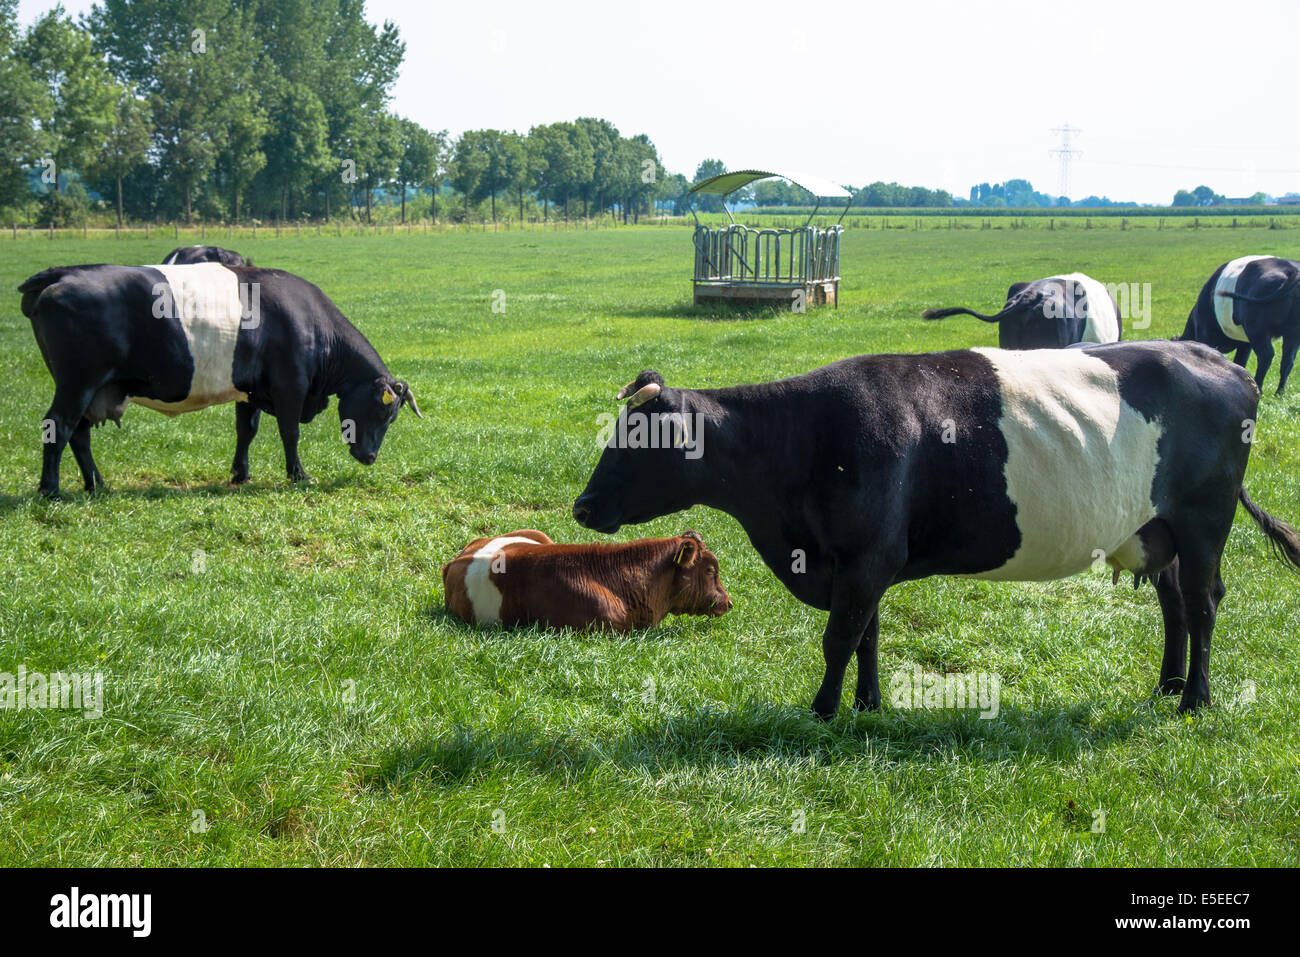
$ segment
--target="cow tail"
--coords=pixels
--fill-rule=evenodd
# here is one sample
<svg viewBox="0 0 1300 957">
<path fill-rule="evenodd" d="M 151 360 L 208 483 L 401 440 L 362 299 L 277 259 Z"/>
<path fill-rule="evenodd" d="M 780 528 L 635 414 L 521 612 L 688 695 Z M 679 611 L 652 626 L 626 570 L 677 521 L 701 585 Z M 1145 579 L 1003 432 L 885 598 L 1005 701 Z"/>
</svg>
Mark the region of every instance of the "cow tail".
<svg viewBox="0 0 1300 957">
<path fill-rule="evenodd" d="M 1272 516 L 1251 500 L 1243 485 L 1239 493 L 1239 500 L 1249 514 L 1268 538 L 1275 555 L 1293 571 L 1300 572 L 1300 532 L 1284 522 Z"/>
<path fill-rule="evenodd" d="M 1230 298 L 1234 300 L 1260 304 L 1273 302 L 1292 292 L 1300 282 L 1300 272 L 1298 272 L 1285 283 L 1272 293 L 1262 297 L 1256 297 L 1240 293 L 1223 291 L 1218 293 L 1219 297 Z"/>
<path fill-rule="evenodd" d="M 1008 316 L 1028 307 L 1024 304 L 1019 302 L 1008 306 L 996 315 L 985 315 L 964 307 L 957 307 L 941 309 L 926 309 L 922 314 L 922 318 L 929 319 L 939 319 L 955 315 L 963 314 L 973 316 L 983 321 L 993 323 L 998 322 Z"/>
<path fill-rule="evenodd" d="M 35 317 L 35 309 L 37 301 L 45 289 L 61 280 L 68 271 L 68 267 L 52 267 L 32 276 L 26 280 L 18 287 L 18 291 L 22 293 L 21 312 L 30 319 Z"/>
</svg>

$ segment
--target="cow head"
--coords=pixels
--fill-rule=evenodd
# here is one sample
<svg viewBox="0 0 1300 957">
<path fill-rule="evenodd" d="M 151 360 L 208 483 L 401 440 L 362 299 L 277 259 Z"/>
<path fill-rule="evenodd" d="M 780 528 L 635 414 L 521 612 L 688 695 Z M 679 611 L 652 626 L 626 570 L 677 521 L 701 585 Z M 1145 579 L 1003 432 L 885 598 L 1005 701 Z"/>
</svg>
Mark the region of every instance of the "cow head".
<svg viewBox="0 0 1300 957">
<path fill-rule="evenodd" d="M 348 443 L 350 452 L 355 459 L 368 466 L 374 463 L 386 432 L 405 404 L 418 416 L 422 417 L 408 383 L 386 376 L 382 376 L 339 394 L 339 412 L 344 441 Z"/>
<path fill-rule="evenodd" d="M 613 424 L 611 435 L 584 490 L 573 505 L 573 516 L 580 525 L 609 535 L 625 524 L 636 524 L 691 507 L 690 481 L 693 460 L 684 454 L 680 433 L 672 432 L 679 418 L 688 429 L 693 416 L 685 415 L 682 393 L 665 389 L 663 377 L 654 370 L 643 371 L 616 395 L 627 403 Z M 635 439 L 648 433 L 657 429 L 659 434 L 677 435 L 677 440 L 648 442 Z M 687 441 L 698 444 L 701 436 L 692 436 Z"/>
<path fill-rule="evenodd" d="M 721 616 L 731 609 L 732 601 L 720 581 L 719 564 L 715 556 L 704 544 L 701 537 L 691 529 L 675 540 L 674 575 L 670 613 Z"/>
</svg>

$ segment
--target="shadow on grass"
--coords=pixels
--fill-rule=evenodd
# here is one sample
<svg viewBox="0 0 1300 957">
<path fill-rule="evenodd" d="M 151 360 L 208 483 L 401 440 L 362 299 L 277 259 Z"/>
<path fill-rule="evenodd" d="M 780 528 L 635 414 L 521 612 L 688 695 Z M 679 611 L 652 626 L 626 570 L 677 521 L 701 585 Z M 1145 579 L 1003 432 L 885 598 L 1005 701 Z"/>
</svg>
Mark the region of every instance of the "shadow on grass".
<svg viewBox="0 0 1300 957">
<path fill-rule="evenodd" d="M 358 487 L 357 479 L 340 477 L 306 484 L 291 483 L 286 480 L 261 482 L 255 481 L 237 487 L 226 481 L 217 481 L 188 485 L 170 485 L 164 484 L 118 488 L 111 487 L 92 493 L 84 491 L 78 482 L 75 488 L 65 486 L 57 499 L 44 498 L 34 490 L 29 494 L 0 494 L 0 514 L 19 510 L 35 504 L 56 508 L 62 506 L 88 506 L 101 501 L 125 500 L 130 501 L 153 501 L 181 498 L 219 498 L 229 496 L 256 497 L 294 493 L 315 492 L 333 492 Z"/>
<path fill-rule="evenodd" d="M 618 310 L 614 315 L 618 317 L 635 318 L 665 318 L 690 319 L 708 321 L 735 321 L 771 319 L 786 315 L 790 312 L 790 308 L 767 305 L 717 305 L 697 306 L 688 302 L 667 306 L 649 306 L 638 308 Z"/>
<path fill-rule="evenodd" d="M 1035 756 L 1059 763 L 1125 742 L 1137 729 L 1165 724 L 1170 717 L 1147 701 L 1124 713 L 1095 716 L 1090 703 L 1032 709 L 1004 708 L 995 720 L 983 720 L 971 713 L 905 710 L 843 715 L 826 724 L 801 709 L 754 704 L 730 711 L 702 710 L 658 715 L 648 708 L 645 720 L 626 733 L 606 738 L 545 730 L 527 720 L 499 730 L 463 726 L 433 740 L 396 748 L 383 755 L 363 779 L 367 787 L 386 792 L 412 780 L 429 780 L 440 786 L 459 786 L 483 774 L 502 770 L 561 776 L 567 780 L 603 766 L 655 774 L 686 766 L 697 769 L 725 768 L 760 760 L 829 764 L 865 760 L 896 765 L 931 761 L 942 754 L 973 762 L 1006 762 Z"/>
</svg>

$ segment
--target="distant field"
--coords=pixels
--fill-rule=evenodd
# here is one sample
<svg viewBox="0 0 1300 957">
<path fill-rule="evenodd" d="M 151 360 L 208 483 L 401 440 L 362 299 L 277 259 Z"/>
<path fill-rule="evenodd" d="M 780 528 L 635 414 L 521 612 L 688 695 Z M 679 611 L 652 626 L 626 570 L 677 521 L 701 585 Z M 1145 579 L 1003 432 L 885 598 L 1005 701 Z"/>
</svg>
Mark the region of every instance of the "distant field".
<svg viewBox="0 0 1300 957">
<path fill-rule="evenodd" d="M 1039 585 L 934 579 L 893 588 L 882 603 L 881 683 L 898 669 L 996 673 L 1002 680 L 1001 715 L 892 709 L 819 723 L 806 710 L 821 677 L 822 614 L 796 602 L 764 567 L 732 518 L 701 508 L 619 533 L 621 539 L 698 529 L 718 556 L 736 609 L 720 620 L 675 619 L 632 637 L 471 630 L 443 612 L 439 567 L 473 536 L 532 526 L 565 541 L 593 540 L 568 514 L 596 459 L 596 418 L 640 368 L 657 367 L 672 386 L 709 386 L 772 379 L 853 354 L 995 344 L 996 328 L 974 320 L 920 321 L 923 307 L 951 303 L 996 310 L 1010 282 L 1081 269 L 1106 282 L 1151 283 L 1153 324 L 1132 338 L 1178 334 L 1202 282 L 1221 261 L 1255 251 L 1300 257 L 1300 233 L 1210 228 L 1086 229 L 1072 220 L 1068 229 L 851 229 L 844 238 L 841 308 L 752 318 L 707 315 L 690 308 L 690 233 L 666 226 L 629 229 L 237 238 L 235 249 L 318 282 L 413 387 L 425 416 L 395 424 L 373 469 L 344 453 L 334 406 L 303 430 L 302 459 L 319 484 L 288 487 L 276 430 L 267 422 L 252 449 L 253 484 L 229 489 L 234 410 L 224 406 L 172 420 L 137 407 L 93 437 L 99 465 L 114 492 L 90 500 L 66 454 L 63 502 L 38 502 L 39 424 L 53 390 L 13 287 L 50 264 L 158 261 L 174 239 L 0 238 L 0 357 L 6 384 L 0 406 L 0 671 L 103 671 L 105 715 L 0 710 L 0 864 L 1053 865 L 1293 865 L 1300 863 L 1299 582 L 1270 558 L 1263 538 L 1243 514 L 1224 554 L 1227 587 L 1210 666 L 1217 707 L 1191 720 L 1177 716 L 1174 699 L 1151 700 L 1162 647 L 1155 593 L 1099 574 Z M 1270 375 L 1247 487 L 1270 512 L 1300 523 L 1300 386 L 1279 400 Z"/>
</svg>

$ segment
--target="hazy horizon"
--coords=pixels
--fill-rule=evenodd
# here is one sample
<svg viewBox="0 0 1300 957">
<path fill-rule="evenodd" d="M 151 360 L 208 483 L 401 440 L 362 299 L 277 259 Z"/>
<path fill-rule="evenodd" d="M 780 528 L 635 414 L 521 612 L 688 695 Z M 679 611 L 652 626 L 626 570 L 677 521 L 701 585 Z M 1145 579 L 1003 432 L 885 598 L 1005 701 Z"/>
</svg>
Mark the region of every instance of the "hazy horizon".
<svg viewBox="0 0 1300 957">
<path fill-rule="evenodd" d="M 390 109 L 431 129 L 516 128 L 585 116 L 608 118 L 624 135 L 649 134 L 668 170 L 692 177 L 701 159 L 719 158 L 731 169 L 758 167 L 815 173 L 858 187 L 879 180 L 946 190 L 962 199 L 976 183 L 1028 178 L 1039 192 L 1057 194 L 1059 137 L 1051 131 L 1068 123 L 1077 129 L 1070 196 L 1168 204 L 1176 191 L 1204 184 L 1229 197 L 1300 191 L 1300 129 L 1266 91 L 1286 89 L 1292 73 L 1282 54 L 1269 53 L 1270 38 L 1296 35 L 1300 9 L 1246 1 L 1225 29 L 1220 6 L 1201 2 L 1145 7 L 1109 0 L 1044 8 L 1032 2 L 999 2 L 986 7 L 946 2 L 903 9 L 871 7 L 831 0 L 808 18 L 784 12 L 801 8 L 759 0 L 738 13 L 669 0 L 649 10 L 580 2 L 543 7 L 495 0 L 465 6 L 367 0 L 367 19 L 395 21 L 407 46 Z M 23 27 L 55 4 L 38 0 L 19 0 Z M 91 8 L 89 0 L 63 4 L 75 17 Z"/>
</svg>

